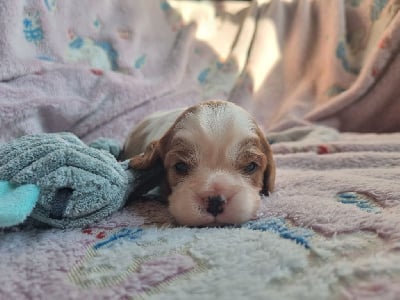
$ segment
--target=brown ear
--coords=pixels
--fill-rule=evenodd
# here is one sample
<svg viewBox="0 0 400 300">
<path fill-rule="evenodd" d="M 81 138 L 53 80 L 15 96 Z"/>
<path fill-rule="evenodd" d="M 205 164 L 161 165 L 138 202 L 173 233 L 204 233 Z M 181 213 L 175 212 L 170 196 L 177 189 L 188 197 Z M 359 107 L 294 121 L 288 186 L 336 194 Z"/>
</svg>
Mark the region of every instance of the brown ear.
<svg viewBox="0 0 400 300">
<path fill-rule="evenodd" d="M 145 170 L 149 169 L 156 164 L 156 163 L 161 161 L 160 151 L 159 146 L 160 142 L 158 141 L 152 141 L 146 148 L 144 153 L 135 156 L 131 158 L 129 164 L 132 168 L 141 170 Z"/>
<path fill-rule="evenodd" d="M 263 176 L 263 187 L 261 191 L 261 193 L 267 196 L 272 192 L 274 191 L 275 183 L 275 176 L 276 170 L 275 163 L 270 145 L 269 144 L 261 130 L 257 130 L 261 143 L 263 149 L 262 149 L 267 158 L 267 166 Z"/>
<path fill-rule="evenodd" d="M 263 183 L 264 183 L 262 191 L 262 193 L 266 195 L 268 197 L 269 193 L 273 192 L 275 187 L 275 178 L 276 168 L 271 149 L 268 143 L 267 144 L 268 148 L 267 155 L 267 160 L 268 160 L 266 169 L 264 173 Z"/>
</svg>

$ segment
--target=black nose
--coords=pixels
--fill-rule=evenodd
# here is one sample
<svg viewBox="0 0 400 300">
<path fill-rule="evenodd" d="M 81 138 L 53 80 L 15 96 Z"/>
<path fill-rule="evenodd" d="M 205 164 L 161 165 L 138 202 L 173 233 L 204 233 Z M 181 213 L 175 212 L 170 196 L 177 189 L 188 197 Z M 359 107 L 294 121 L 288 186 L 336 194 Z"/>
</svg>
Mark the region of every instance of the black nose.
<svg viewBox="0 0 400 300">
<path fill-rule="evenodd" d="M 223 205 L 225 201 L 220 195 L 216 195 L 218 196 L 212 196 L 208 197 L 207 212 L 209 212 L 211 215 L 216 216 L 219 214 L 221 214 L 223 211 Z"/>
</svg>

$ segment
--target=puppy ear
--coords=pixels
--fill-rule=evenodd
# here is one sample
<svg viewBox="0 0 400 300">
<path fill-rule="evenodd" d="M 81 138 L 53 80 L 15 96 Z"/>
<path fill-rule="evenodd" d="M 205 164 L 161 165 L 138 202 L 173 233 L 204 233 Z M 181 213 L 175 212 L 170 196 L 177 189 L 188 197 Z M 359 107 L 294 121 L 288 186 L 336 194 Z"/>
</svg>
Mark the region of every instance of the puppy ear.
<svg viewBox="0 0 400 300">
<path fill-rule="evenodd" d="M 275 187 L 275 176 L 276 170 L 275 163 L 273 158 L 271 149 L 268 143 L 267 142 L 268 151 L 266 152 L 267 158 L 267 166 L 265 171 L 264 172 L 262 193 L 267 196 L 268 196 L 271 191 L 272 193 Z"/>
<path fill-rule="evenodd" d="M 152 141 L 146 148 L 144 153 L 137 155 L 130 159 L 129 165 L 133 168 L 135 169 L 144 170 L 150 169 L 152 167 L 157 163 L 161 162 L 160 149 L 159 150 L 160 142 L 161 141 Z"/>
<path fill-rule="evenodd" d="M 262 147 L 262 151 L 263 151 L 267 158 L 267 166 L 265 172 L 264 170 L 263 179 L 263 187 L 261 191 L 261 193 L 267 196 L 268 196 L 270 192 L 273 192 L 275 185 L 275 178 L 276 170 L 275 163 L 270 145 L 269 144 L 261 130 L 257 130 L 261 143 Z"/>
</svg>

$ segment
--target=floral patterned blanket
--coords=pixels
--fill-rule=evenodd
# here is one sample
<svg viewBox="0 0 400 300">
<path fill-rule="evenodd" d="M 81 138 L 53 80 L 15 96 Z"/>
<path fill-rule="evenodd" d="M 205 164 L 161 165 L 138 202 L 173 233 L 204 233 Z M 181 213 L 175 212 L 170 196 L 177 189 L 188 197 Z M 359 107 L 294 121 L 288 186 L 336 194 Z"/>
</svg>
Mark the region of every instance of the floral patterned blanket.
<svg viewBox="0 0 400 300">
<path fill-rule="evenodd" d="M 373 134 L 330 134 L 329 140 L 322 141 L 315 136 L 315 131 L 310 131 L 299 141 L 277 141 L 306 132 L 293 130 L 275 138 L 276 142 L 272 144 L 277 164 L 277 189 L 270 197 L 264 198 L 257 219 L 241 225 L 218 228 L 194 228 L 176 227 L 165 206 L 156 202 L 135 202 L 103 221 L 88 228 L 71 230 L 15 228 L 0 231 L 0 299 L 398 299 L 400 283 L 400 190 L 398 185 L 400 176 L 400 134 L 377 135 Z"/>
<path fill-rule="evenodd" d="M 277 190 L 269 197 L 264 199 L 259 218 L 239 226 L 219 228 L 176 228 L 165 206 L 154 202 L 135 202 L 92 227 L 76 230 L 13 228 L 0 231 L 0 299 L 327 299 L 397 299 L 400 292 L 400 187 L 400 134 L 349 134 L 321 128 L 312 131 L 297 126 L 327 125 L 342 132 L 384 132 L 400 130 L 399 82 L 400 4 L 398 0 L 342 0 L 332 1 L 290 0 L 240 1 L 76 0 L 0 1 L 0 144 L 30 133 L 71 131 L 87 143 L 99 137 L 110 137 L 122 141 L 134 124 L 145 115 L 156 110 L 185 106 L 212 98 L 230 100 L 248 109 L 267 132 L 277 161 Z"/>
<path fill-rule="evenodd" d="M 400 96 L 397 84 L 400 80 L 398 49 L 400 45 L 399 0 L 352 0 L 322 1 L 300 0 L 221 1 L 211 2 L 200 1 L 120 0 L 111 2 L 107 0 L 24 0 L 20 1 L 3 1 L 0 5 L 0 128 L 0 143 L 8 141 L 24 134 L 61 131 L 71 131 L 88 143 L 98 137 L 111 137 L 122 141 L 134 124 L 146 114 L 159 110 L 185 106 L 214 98 L 229 100 L 241 105 L 250 111 L 265 130 L 274 131 L 317 122 L 345 131 L 381 132 L 400 130 L 400 107 L 397 100 Z"/>
</svg>

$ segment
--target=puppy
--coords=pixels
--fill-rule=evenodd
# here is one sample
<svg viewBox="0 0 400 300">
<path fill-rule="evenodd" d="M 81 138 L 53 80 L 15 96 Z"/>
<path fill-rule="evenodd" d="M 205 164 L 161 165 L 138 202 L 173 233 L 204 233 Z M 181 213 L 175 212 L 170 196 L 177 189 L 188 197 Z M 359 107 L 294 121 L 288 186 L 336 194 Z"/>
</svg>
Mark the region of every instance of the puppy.
<svg viewBox="0 0 400 300">
<path fill-rule="evenodd" d="M 151 168 L 158 163 L 162 163 L 165 171 L 164 191 L 168 197 L 169 211 L 180 225 L 205 226 L 242 223 L 255 217 L 260 204 L 260 194 L 267 195 L 274 190 L 275 176 L 275 165 L 269 144 L 251 116 L 244 110 L 231 102 L 219 101 L 209 101 L 188 108 L 153 114 L 140 123 L 129 136 L 124 146 L 123 159 L 130 159 L 130 165 L 134 168 L 143 170 Z"/>
</svg>

